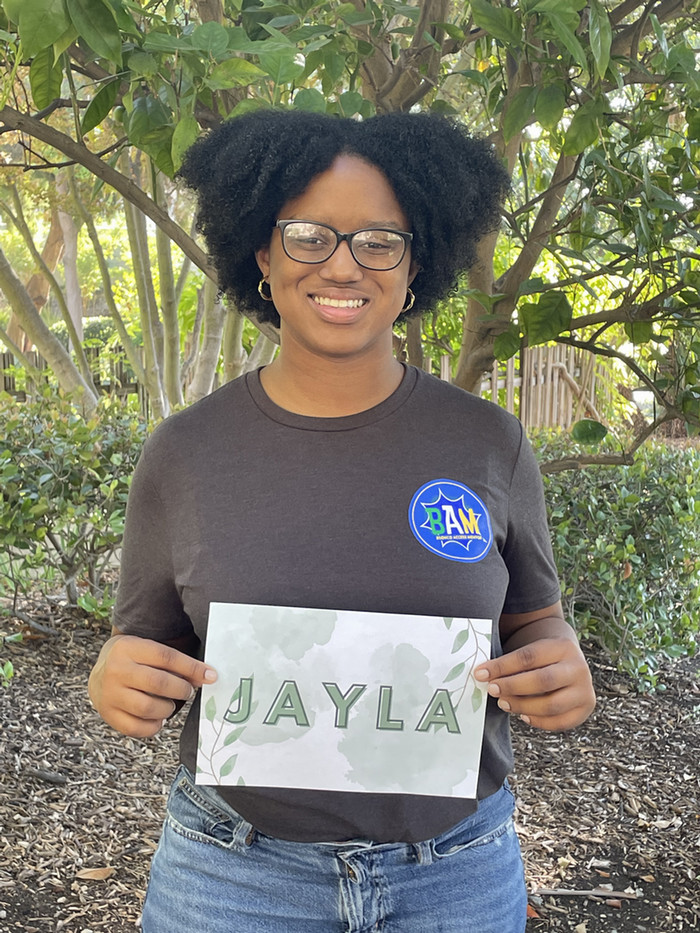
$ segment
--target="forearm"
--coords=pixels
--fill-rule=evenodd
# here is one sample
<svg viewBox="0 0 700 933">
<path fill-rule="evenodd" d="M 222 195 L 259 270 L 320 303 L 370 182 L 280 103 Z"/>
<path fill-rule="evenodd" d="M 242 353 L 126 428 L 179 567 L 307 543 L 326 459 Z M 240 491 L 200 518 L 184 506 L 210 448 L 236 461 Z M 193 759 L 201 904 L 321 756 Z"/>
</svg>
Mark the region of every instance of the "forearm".
<svg viewBox="0 0 700 933">
<path fill-rule="evenodd" d="M 539 640 L 549 638 L 565 638 L 578 645 L 578 638 L 573 628 L 564 619 L 561 615 L 555 614 L 529 622 L 514 630 L 510 630 L 505 626 L 507 634 L 502 631 L 502 647 L 504 653 L 509 653 Z"/>
</svg>

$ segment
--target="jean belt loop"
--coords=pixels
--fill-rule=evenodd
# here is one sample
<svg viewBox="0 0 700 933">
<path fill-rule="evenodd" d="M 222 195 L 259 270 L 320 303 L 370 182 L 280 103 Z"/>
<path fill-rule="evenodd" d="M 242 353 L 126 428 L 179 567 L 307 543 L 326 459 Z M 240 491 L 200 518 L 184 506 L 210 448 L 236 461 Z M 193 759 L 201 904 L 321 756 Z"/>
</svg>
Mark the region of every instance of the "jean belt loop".
<svg viewBox="0 0 700 933">
<path fill-rule="evenodd" d="M 232 843 L 234 848 L 238 846 L 242 846 L 249 847 L 253 845 L 256 840 L 257 832 L 251 824 L 241 819 L 234 831 Z"/>
<path fill-rule="evenodd" d="M 430 865 L 433 861 L 433 855 L 430 841 L 420 841 L 422 842 L 413 843 L 412 846 L 414 853 L 415 860 L 418 865 Z"/>
</svg>

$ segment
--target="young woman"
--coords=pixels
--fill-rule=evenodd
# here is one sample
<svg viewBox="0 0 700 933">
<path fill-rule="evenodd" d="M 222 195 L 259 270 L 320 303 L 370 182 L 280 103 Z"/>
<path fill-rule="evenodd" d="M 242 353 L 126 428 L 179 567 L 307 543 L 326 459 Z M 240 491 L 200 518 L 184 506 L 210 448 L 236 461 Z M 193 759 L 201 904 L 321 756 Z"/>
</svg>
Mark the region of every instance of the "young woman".
<svg viewBox="0 0 700 933">
<path fill-rule="evenodd" d="M 152 736 L 180 704 L 217 675 L 201 661 L 210 601 L 493 619 L 493 658 L 477 671 L 490 693 L 476 799 L 242 787 L 194 786 L 199 701 L 194 701 L 182 733 L 180 768 L 171 792 L 163 837 L 154 858 L 143 918 L 143 933 L 395 931 L 399 933 L 523 933 L 526 895 L 506 776 L 512 765 L 508 721 L 513 714 L 542 729 L 566 729 L 583 722 L 595 705 L 590 676 L 574 634 L 562 617 L 537 466 L 518 421 L 495 406 L 397 361 L 391 349 L 395 321 L 430 308 L 476 260 L 477 240 L 496 229 L 509 179 L 486 143 L 472 138 L 459 123 L 424 115 L 389 115 L 361 122 L 293 112 L 262 112 L 232 120 L 193 146 L 180 174 L 199 196 L 200 222 L 224 290 L 239 309 L 280 325 L 280 352 L 271 365 L 236 380 L 158 427 L 144 449 L 131 489 L 114 631 L 91 673 L 90 696 L 105 721 L 131 736 Z M 484 505 L 492 535 L 469 547 L 440 548 L 409 508 L 415 496 L 436 480 Z"/>
</svg>

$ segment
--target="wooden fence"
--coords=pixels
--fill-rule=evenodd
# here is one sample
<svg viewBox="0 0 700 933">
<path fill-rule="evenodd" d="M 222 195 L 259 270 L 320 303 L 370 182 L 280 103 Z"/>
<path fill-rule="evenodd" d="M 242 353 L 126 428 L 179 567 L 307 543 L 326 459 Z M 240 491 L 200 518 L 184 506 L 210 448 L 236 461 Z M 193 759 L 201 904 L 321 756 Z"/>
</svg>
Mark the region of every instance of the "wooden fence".
<svg viewBox="0 0 700 933">
<path fill-rule="evenodd" d="M 481 383 L 481 396 L 493 401 L 519 417 L 526 427 L 555 427 L 568 428 L 574 421 L 587 416 L 597 418 L 597 406 L 609 392 L 606 382 L 602 379 L 599 361 L 593 354 L 560 345 L 524 349 L 520 354 L 504 363 L 494 363 L 490 376 Z M 99 347 L 86 350 L 96 388 L 100 391 L 121 396 L 138 394 L 141 411 L 148 414 L 148 399 L 145 390 L 135 380 L 127 364 L 112 352 L 107 360 L 100 357 Z M 23 379 L 27 389 L 18 390 L 14 371 L 15 361 L 11 353 L 0 353 L 0 389 L 23 400 L 35 390 L 35 380 L 28 375 Z M 451 382 L 452 356 L 445 355 L 440 358 L 440 377 Z M 29 352 L 26 356 L 39 373 L 46 369 L 46 362 L 36 352 Z M 431 360 L 426 360 L 426 368 L 432 368 Z"/>
<path fill-rule="evenodd" d="M 124 397 L 134 394 L 138 396 L 141 410 L 147 416 L 149 409 L 149 404 L 146 391 L 135 379 L 133 373 L 124 358 L 117 353 L 112 352 L 108 355 L 100 354 L 100 347 L 86 347 L 85 352 L 90 368 L 94 385 L 98 392 Z M 0 352 L 0 390 L 8 393 L 23 401 L 34 393 L 37 387 L 37 379 L 47 382 L 49 378 L 23 373 L 22 382 L 25 388 L 18 388 L 16 372 L 18 365 L 12 353 L 8 352 Z M 40 375 L 47 369 L 47 363 L 37 351 L 29 351 L 24 354 L 30 363 Z"/>
</svg>

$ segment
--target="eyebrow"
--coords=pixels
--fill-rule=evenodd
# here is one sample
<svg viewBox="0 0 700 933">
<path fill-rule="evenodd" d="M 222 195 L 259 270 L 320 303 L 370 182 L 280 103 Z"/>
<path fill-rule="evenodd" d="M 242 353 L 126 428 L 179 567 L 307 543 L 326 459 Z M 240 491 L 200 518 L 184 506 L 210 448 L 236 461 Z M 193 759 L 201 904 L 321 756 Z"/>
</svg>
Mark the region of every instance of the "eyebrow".
<svg viewBox="0 0 700 933">
<path fill-rule="evenodd" d="M 403 226 L 395 221 L 368 220 L 364 222 L 359 226 L 355 228 L 356 230 L 389 228 L 404 232 Z M 288 219 L 303 222 L 321 224 L 325 226 L 329 226 L 336 230 L 335 226 L 325 221 L 315 219 L 311 219 L 307 217 L 297 217 L 291 216 L 285 219 Z"/>
</svg>

